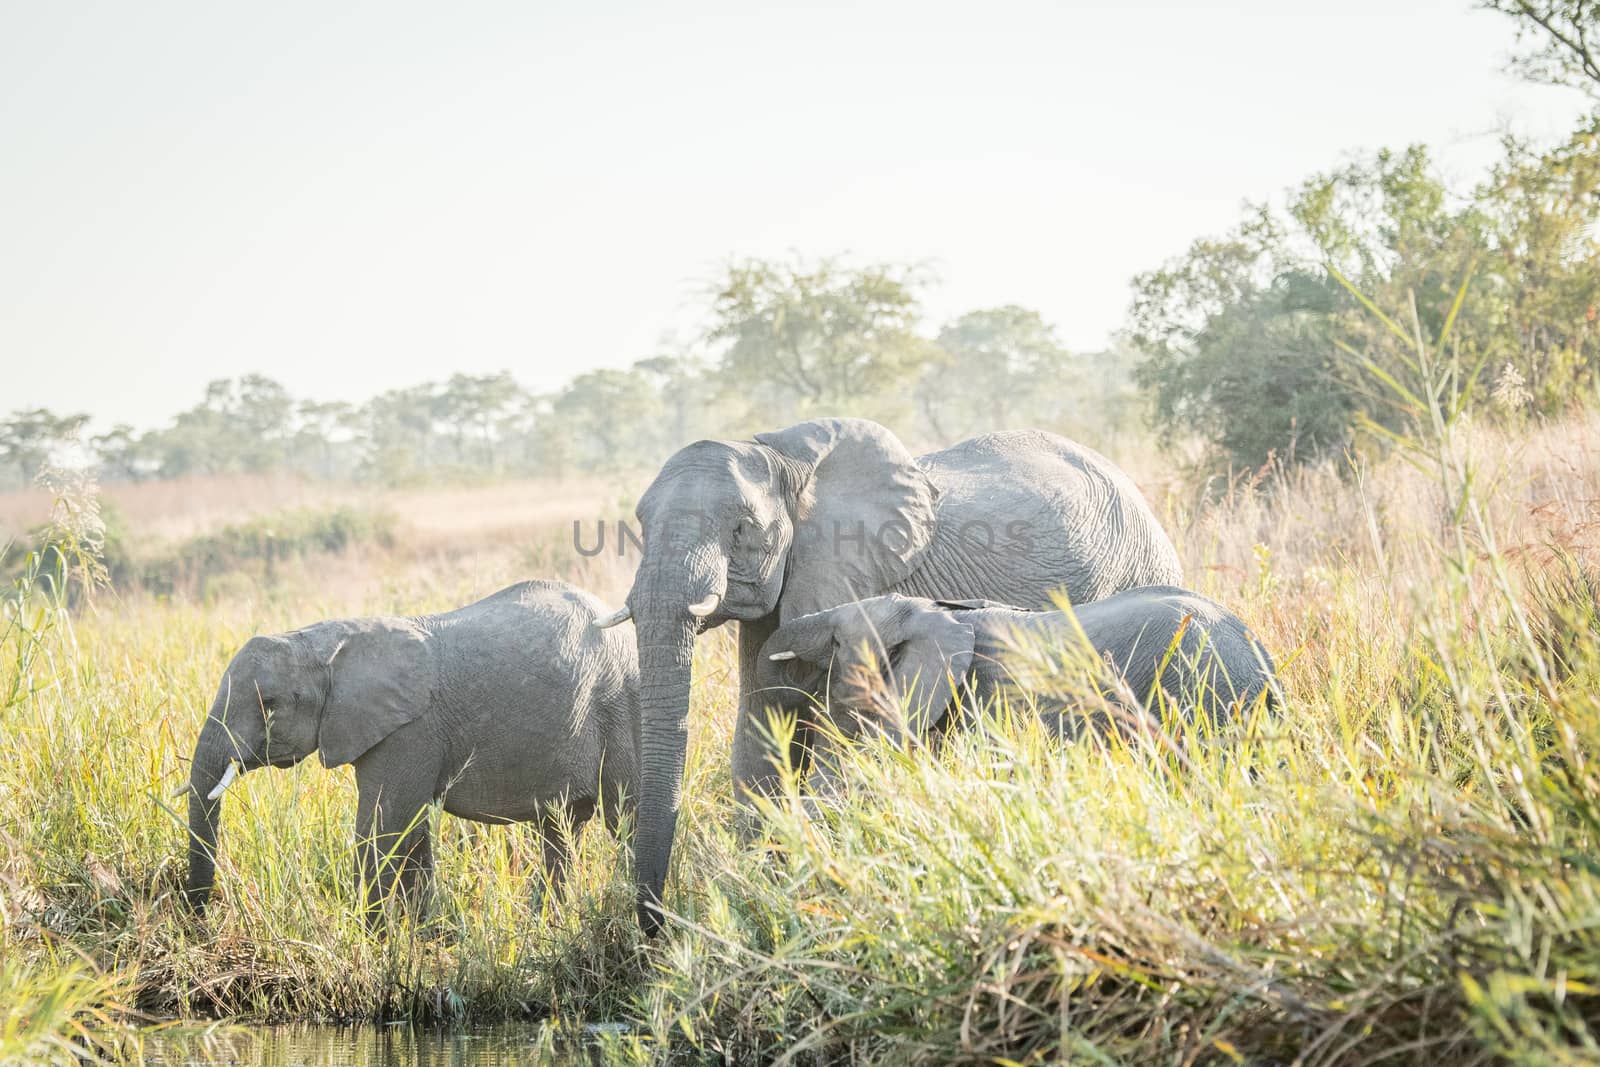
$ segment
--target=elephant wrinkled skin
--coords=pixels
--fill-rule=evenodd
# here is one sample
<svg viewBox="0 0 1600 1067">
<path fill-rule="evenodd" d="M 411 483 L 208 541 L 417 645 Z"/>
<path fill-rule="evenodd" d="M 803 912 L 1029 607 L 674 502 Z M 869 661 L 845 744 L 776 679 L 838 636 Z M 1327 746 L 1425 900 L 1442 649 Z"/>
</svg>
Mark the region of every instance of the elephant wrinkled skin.
<svg viewBox="0 0 1600 1067">
<path fill-rule="evenodd" d="M 949 723 L 956 698 L 969 708 L 1020 692 L 1058 736 L 1075 737 L 1105 700 L 1156 711 L 1163 702 L 1219 723 L 1263 697 L 1277 701 L 1278 683 L 1272 658 L 1236 615 L 1205 597 L 1174 587 L 1143 587 L 1066 611 L 1029 611 L 981 600 L 949 601 L 892 595 L 870 598 L 807 615 L 780 626 L 762 649 L 758 678 L 770 704 L 796 713 L 796 744 L 807 759 L 812 787 L 825 792 L 837 774 L 830 736 L 847 739 L 878 732 L 897 743 L 928 740 Z M 1074 663 L 1110 669 L 1092 680 L 1092 691 L 1046 697 L 1014 674 L 1019 649 L 1061 649 Z M 757 792 L 769 792 L 776 780 L 776 769 L 757 783 Z M 832 731 L 816 730 L 819 719 L 831 724 Z"/>
<path fill-rule="evenodd" d="M 415 903 L 425 897 L 433 864 L 426 806 L 442 798 L 445 812 L 483 823 L 539 821 L 549 882 L 558 886 L 568 851 L 562 824 L 581 825 L 599 807 L 610 826 L 637 791 L 638 674 L 632 642 L 592 626 L 603 610 L 596 598 L 559 582 L 524 582 L 458 610 L 433 616 L 356 618 L 322 622 L 290 633 L 252 638 L 231 661 L 195 746 L 189 783 L 190 860 L 185 896 L 197 910 L 204 910 L 212 888 L 222 793 L 242 769 L 291 766 L 318 750 L 326 767 L 354 764 L 358 789 L 358 876 L 366 885 L 369 908 L 385 898 L 398 878 L 401 894 Z"/>
<path fill-rule="evenodd" d="M 752 704 L 758 650 L 780 622 L 855 599 L 891 592 L 930 596 L 981 597 L 1027 606 L 1043 606 L 1062 589 L 1076 603 L 1095 600 L 1135 586 L 1181 581 L 1179 558 L 1145 500 L 1124 474 L 1098 454 L 1052 434 L 1030 431 L 988 434 L 915 458 L 889 430 L 861 419 L 822 419 L 759 435 L 752 441 L 699 441 L 671 456 L 641 498 L 636 512 L 646 544 L 624 614 L 634 620 L 641 673 L 641 789 L 635 847 L 638 914 L 647 932 L 655 931 L 675 833 L 685 755 L 692 649 L 703 628 L 739 622 L 740 700 L 732 773 L 740 796 L 770 763 L 760 708 Z"/>
</svg>

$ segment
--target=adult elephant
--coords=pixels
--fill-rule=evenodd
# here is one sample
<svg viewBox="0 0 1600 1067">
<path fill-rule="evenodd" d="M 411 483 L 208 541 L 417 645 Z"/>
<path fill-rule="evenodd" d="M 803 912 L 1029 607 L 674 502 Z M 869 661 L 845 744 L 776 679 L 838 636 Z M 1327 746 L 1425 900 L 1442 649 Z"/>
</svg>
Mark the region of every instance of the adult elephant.
<svg viewBox="0 0 1600 1067">
<path fill-rule="evenodd" d="M 1024 606 L 1044 605 L 1060 589 L 1074 602 L 1092 601 L 1135 586 L 1181 582 L 1177 553 L 1132 481 L 1098 453 L 1051 434 L 1031 430 L 988 434 L 915 458 L 886 427 L 861 419 L 818 419 L 743 441 L 699 441 L 669 458 L 637 505 L 644 553 L 625 607 L 598 625 L 634 619 L 641 677 L 641 786 L 635 844 L 638 921 L 654 934 L 676 827 L 686 748 L 692 653 L 697 634 L 730 621 L 739 621 L 740 702 L 732 770 L 739 795 L 770 763 L 760 709 L 753 704 L 759 650 L 780 622 L 849 601 L 888 592 L 943 598 L 983 598 Z"/>
</svg>

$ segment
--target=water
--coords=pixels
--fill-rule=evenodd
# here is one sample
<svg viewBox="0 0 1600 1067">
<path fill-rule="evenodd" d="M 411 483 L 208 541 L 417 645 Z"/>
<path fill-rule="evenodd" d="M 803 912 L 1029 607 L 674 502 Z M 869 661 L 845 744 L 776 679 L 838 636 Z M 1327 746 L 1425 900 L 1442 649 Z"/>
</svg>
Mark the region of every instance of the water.
<svg viewBox="0 0 1600 1067">
<path fill-rule="evenodd" d="M 154 1035 L 146 1041 L 144 1063 L 161 1067 L 186 1067 L 190 1065 L 235 1064 L 244 1067 L 306 1067 L 328 1065 L 339 1067 L 501 1067 L 505 1065 L 552 1064 L 562 1067 L 587 1067 L 638 1062 L 621 1050 L 627 1031 L 621 1024 L 596 1024 L 579 1033 L 565 1032 L 559 1040 L 549 1028 L 536 1024 L 504 1024 L 495 1026 L 449 1029 L 422 1029 L 404 1025 L 343 1027 L 302 1025 L 220 1028 L 214 1031 L 190 1030 Z"/>
</svg>

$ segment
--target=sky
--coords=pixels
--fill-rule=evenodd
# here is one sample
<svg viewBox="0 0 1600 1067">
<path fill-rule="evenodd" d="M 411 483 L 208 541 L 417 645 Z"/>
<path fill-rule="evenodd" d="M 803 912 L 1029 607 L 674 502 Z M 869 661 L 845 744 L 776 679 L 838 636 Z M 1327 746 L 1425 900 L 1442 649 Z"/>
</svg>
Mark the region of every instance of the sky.
<svg viewBox="0 0 1600 1067">
<path fill-rule="evenodd" d="M 928 263 L 939 280 L 926 303 L 930 327 L 973 308 L 1013 302 L 1039 309 L 1072 349 L 1100 349 L 1123 323 L 1133 277 L 1236 222 L 1243 201 L 1276 197 L 1309 175 L 1381 146 L 1433 145 L 1448 177 L 1468 187 L 1495 157 L 1501 131 L 1553 139 L 1572 127 L 1583 103 L 1575 92 L 1521 84 L 1501 71 L 1513 40 L 1511 24 L 1462 0 L 1236 0 L 1232 3 L 828 2 L 786 5 L 739 2 L 34 3 L 0 0 L 0 412 L 41 405 L 150 428 L 199 401 L 206 381 L 260 371 L 304 398 L 351 400 L 453 374 L 506 371 L 541 391 L 592 368 L 628 366 L 703 323 L 706 286 L 731 259 L 796 255 Z"/>
</svg>

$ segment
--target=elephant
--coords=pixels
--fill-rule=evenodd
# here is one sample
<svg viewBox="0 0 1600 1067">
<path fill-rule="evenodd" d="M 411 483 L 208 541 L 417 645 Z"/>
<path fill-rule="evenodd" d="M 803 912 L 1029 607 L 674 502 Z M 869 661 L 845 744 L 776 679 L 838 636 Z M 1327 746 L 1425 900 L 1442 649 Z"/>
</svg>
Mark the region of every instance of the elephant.
<svg viewBox="0 0 1600 1067">
<path fill-rule="evenodd" d="M 1029 611 L 984 600 L 948 601 L 898 595 L 880 596 L 823 610 L 782 624 L 763 647 L 758 678 L 774 704 L 797 712 L 796 734 L 814 784 L 825 790 L 838 776 L 830 739 L 880 733 L 896 744 L 929 742 L 958 721 L 957 706 L 967 714 L 999 697 L 1019 695 L 1037 707 L 1048 729 L 1060 738 L 1075 739 L 1089 722 L 1106 725 L 1106 707 L 1134 703 L 1144 712 L 1159 713 L 1163 704 L 1204 715 L 1215 726 L 1264 697 L 1270 706 L 1282 699 L 1273 658 L 1237 616 L 1208 598 L 1178 587 L 1141 587 L 1067 610 Z M 1047 698 L 1034 691 L 1016 661 L 1041 648 L 1062 651 L 1071 663 L 1111 670 L 1092 670 L 1091 686 Z M 819 730 L 809 694 L 826 692 L 821 714 L 835 729 Z M 758 784 L 756 792 L 769 795 L 778 776 L 776 766 Z"/>
<path fill-rule="evenodd" d="M 637 917 L 648 935 L 660 929 L 662 899 L 676 827 L 686 750 L 692 650 L 701 631 L 738 622 L 740 694 L 732 760 L 736 796 L 769 765 L 763 709 L 752 704 L 758 652 L 780 622 L 855 599 L 887 593 L 987 598 L 1040 607 L 1062 589 L 1075 603 L 1096 600 L 1135 586 L 1182 581 L 1178 554 L 1133 482 L 1101 455 L 1056 435 L 1037 431 L 993 432 L 915 458 L 889 429 L 868 420 L 824 417 L 741 441 L 701 440 L 669 457 L 635 508 L 643 544 L 640 562 L 624 607 L 599 623 L 609 627 L 633 619 L 641 669 L 641 789 L 634 844 Z"/>
<path fill-rule="evenodd" d="M 402 900 L 415 907 L 428 898 L 433 862 L 427 807 L 440 799 L 449 814 L 483 823 L 538 821 L 547 881 L 558 890 L 570 855 L 566 829 L 581 826 L 599 808 L 612 831 L 636 795 L 638 780 L 638 673 L 634 643 L 591 625 L 607 609 L 594 597 L 562 582 L 527 580 L 452 612 L 428 616 L 335 619 L 282 634 L 254 637 L 233 657 L 197 739 L 187 785 L 190 832 L 186 900 L 202 913 L 211 894 L 223 794 L 242 770 L 295 765 L 316 750 L 325 768 L 353 764 L 357 786 L 357 875 L 370 916 L 397 886 Z"/>
</svg>

